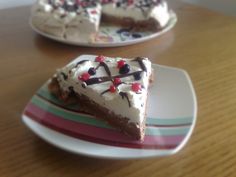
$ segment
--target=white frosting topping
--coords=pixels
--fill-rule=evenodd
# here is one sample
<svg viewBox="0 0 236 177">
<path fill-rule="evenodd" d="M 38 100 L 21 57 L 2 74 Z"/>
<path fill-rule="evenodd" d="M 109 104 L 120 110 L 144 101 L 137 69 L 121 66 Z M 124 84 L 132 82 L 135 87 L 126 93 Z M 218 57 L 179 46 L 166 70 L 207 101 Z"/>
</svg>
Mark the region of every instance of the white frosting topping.
<svg viewBox="0 0 236 177">
<path fill-rule="evenodd" d="M 156 19 L 159 23 L 161 27 L 164 27 L 168 22 L 170 18 L 170 16 L 168 8 L 167 2 L 163 1 L 160 5 L 154 7 L 150 13 L 149 12 L 148 18 L 152 18 Z"/>
<path fill-rule="evenodd" d="M 110 70 L 112 76 L 114 76 L 120 77 L 122 83 L 116 86 L 116 91 L 112 93 L 109 89 L 112 84 L 114 87 L 114 77 L 113 78 L 113 83 L 110 79 L 109 81 L 88 85 L 84 88 L 85 81 L 78 79 L 91 68 L 96 68 L 100 63 L 95 61 L 96 56 L 89 56 L 88 61 L 78 65 L 74 62 L 57 71 L 57 77 L 61 88 L 65 91 L 69 91 L 71 86 L 75 92 L 79 94 L 84 94 L 90 98 L 99 105 L 103 106 L 118 115 L 129 118 L 131 122 L 134 122 L 140 124 L 144 120 L 145 114 L 147 94 L 149 84 L 149 80 L 151 73 L 151 62 L 147 58 L 143 58 L 142 62 L 146 69 L 146 71 L 143 70 L 138 61 L 133 61 L 129 59 L 115 58 L 117 59 L 106 57 L 104 63 L 106 63 Z M 117 66 L 117 61 L 122 60 L 130 66 L 130 70 L 128 74 L 139 71 L 141 74 L 141 78 L 136 80 L 133 75 L 122 77 Z M 89 78 L 102 77 L 107 77 L 108 75 L 106 71 L 102 65 L 96 70 L 96 74 Z M 137 92 L 132 89 L 132 84 L 137 83 L 143 88 Z M 125 93 L 128 98 L 122 97 L 120 93 Z M 63 73 L 68 77 L 65 80 Z"/>
</svg>

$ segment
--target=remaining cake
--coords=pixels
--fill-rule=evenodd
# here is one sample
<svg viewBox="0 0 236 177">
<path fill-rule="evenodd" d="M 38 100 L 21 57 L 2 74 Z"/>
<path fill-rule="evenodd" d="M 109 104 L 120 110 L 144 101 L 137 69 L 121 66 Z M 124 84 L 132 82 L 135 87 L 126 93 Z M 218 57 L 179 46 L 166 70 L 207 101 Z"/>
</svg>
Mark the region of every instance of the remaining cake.
<svg viewBox="0 0 236 177">
<path fill-rule="evenodd" d="M 152 72 L 151 63 L 147 58 L 139 57 L 133 59 L 115 58 L 100 56 L 93 56 L 90 55 L 86 56 L 82 56 L 83 60 L 80 59 L 80 57 L 68 65 L 60 69 L 58 69 L 56 74 L 49 85 L 49 90 L 54 94 L 61 98 L 66 102 L 72 98 L 77 100 L 79 104 L 89 112 L 99 118 L 102 118 L 114 127 L 129 135 L 137 140 L 143 140 L 145 131 L 146 110 L 148 90 L 151 79 Z"/>
<path fill-rule="evenodd" d="M 166 26 L 170 18 L 168 7 L 166 1 L 162 0 L 38 0 L 35 4 L 32 9 L 32 23 L 35 27 L 44 32 L 55 36 L 67 39 L 73 41 L 87 41 L 89 37 L 90 41 L 93 41 L 92 37 L 97 33 L 101 22 L 103 22 L 111 24 L 120 25 L 127 27 L 134 27 L 140 30 L 144 29 L 147 30 L 160 30 Z"/>
</svg>

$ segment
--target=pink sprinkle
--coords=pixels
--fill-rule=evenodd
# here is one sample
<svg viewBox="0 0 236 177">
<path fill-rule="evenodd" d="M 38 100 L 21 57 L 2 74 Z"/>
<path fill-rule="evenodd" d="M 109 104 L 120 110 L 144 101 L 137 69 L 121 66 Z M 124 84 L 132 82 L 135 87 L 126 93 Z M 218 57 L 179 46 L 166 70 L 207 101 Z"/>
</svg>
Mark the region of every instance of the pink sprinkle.
<svg viewBox="0 0 236 177">
<path fill-rule="evenodd" d="M 142 87 L 140 83 L 133 83 L 131 87 L 132 89 L 132 91 L 137 92 L 141 91 L 142 89 Z"/>
<path fill-rule="evenodd" d="M 90 75 L 87 71 L 85 74 L 84 72 L 81 76 L 80 75 L 78 79 L 83 81 L 87 81 L 90 77 Z"/>
<path fill-rule="evenodd" d="M 104 62 L 105 58 L 104 56 L 97 56 L 95 59 L 96 62 Z"/>
<path fill-rule="evenodd" d="M 115 85 L 119 85 L 121 83 L 121 79 L 120 78 L 116 78 L 115 77 L 114 82 Z"/>
<path fill-rule="evenodd" d="M 121 60 L 117 62 L 117 67 L 120 68 L 125 65 L 125 61 L 123 60 Z"/>
<path fill-rule="evenodd" d="M 111 93 L 115 93 L 116 91 L 116 87 L 113 85 L 111 85 L 109 89 Z"/>
</svg>

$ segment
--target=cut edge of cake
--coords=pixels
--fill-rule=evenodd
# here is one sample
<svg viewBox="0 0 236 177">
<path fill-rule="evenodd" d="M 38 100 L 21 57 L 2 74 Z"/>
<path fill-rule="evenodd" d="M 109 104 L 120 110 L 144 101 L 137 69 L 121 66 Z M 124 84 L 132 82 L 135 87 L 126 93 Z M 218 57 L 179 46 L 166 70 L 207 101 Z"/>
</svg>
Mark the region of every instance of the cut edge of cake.
<svg viewBox="0 0 236 177">
<path fill-rule="evenodd" d="M 102 14 L 102 21 L 105 23 L 110 24 L 108 23 L 113 24 L 125 27 L 135 27 L 136 30 L 149 30 L 156 31 L 160 30 L 166 26 L 170 19 L 170 15 L 167 2 L 163 0 L 151 0 L 147 1 L 142 1 L 147 3 L 145 4 L 139 4 L 135 1 L 133 1 L 134 5 L 127 3 L 129 4 L 120 5 L 117 7 L 118 2 L 114 1 L 111 3 L 103 5 Z M 129 1 L 125 2 L 126 3 Z"/>
</svg>

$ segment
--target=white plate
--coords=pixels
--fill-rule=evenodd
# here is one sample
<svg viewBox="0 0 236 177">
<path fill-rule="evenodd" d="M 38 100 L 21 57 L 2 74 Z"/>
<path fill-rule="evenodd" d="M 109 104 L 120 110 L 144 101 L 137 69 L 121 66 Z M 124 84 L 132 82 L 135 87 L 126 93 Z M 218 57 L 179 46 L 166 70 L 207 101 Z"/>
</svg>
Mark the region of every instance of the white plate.
<svg viewBox="0 0 236 177">
<path fill-rule="evenodd" d="M 195 125 L 197 108 L 196 98 L 192 83 L 187 73 L 184 70 L 153 64 L 155 81 L 150 90 L 147 114 L 147 129 L 144 142 L 132 141 L 124 135 L 97 119 L 89 115 L 80 112 L 76 112 L 76 105 L 66 107 L 58 100 L 47 91 L 47 83 L 38 90 L 26 107 L 23 113 L 22 118 L 25 124 L 36 134 L 47 142 L 67 151 L 88 156 L 101 158 L 124 159 L 141 158 L 161 156 L 171 155 L 177 152 L 184 147 L 191 135 Z M 89 58 L 84 55 L 72 62 L 76 62 Z"/>
<path fill-rule="evenodd" d="M 110 26 L 103 24 L 102 23 L 98 33 L 94 38 L 94 42 L 91 42 L 89 38 L 88 41 L 84 42 L 85 41 L 71 41 L 67 39 L 64 38 L 51 35 L 44 32 L 35 27 L 32 23 L 32 18 L 30 21 L 30 25 L 33 30 L 39 34 L 45 37 L 67 44 L 80 46 L 95 47 L 111 47 L 124 46 L 138 43 L 153 39 L 159 36 L 173 28 L 177 21 L 177 17 L 175 13 L 171 10 L 170 13 L 170 19 L 167 25 L 160 31 L 156 32 L 150 31 L 146 31 L 142 32 L 134 31 L 131 29 L 125 29 L 118 26 Z"/>
</svg>

